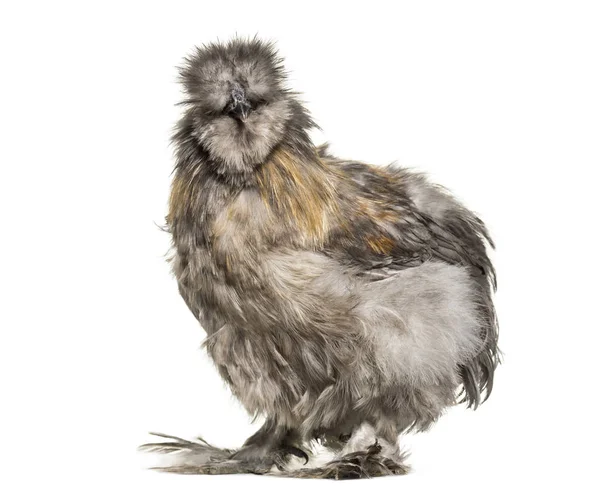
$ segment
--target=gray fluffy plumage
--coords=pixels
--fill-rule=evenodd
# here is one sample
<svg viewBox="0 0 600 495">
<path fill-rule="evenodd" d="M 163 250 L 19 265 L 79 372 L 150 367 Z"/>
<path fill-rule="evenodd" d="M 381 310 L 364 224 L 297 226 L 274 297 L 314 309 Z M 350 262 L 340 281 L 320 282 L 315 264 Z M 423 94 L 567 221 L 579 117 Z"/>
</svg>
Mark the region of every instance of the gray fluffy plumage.
<svg viewBox="0 0 600 495">
<path fill-rule="evenodd" d="M 167 224 L 173 240 L 173 267 L 182 297 L 208 334 L 205 346 L 225 381 L 250 414 L 265 416 L 264 426 L 237 451 L 217 449 L 202 441 L 190 442 L 172 437 L 170 442 L 147 444 L 146 449 L 180 453 L 167 471 L 200 473 L 271 472 L 276 465 L 287 476 L 354 478 L 407 472 L 398 441 L 401 432 L 427 429 L 447 408 L 462 400 L 474 409 L 492 390 L 494 371 L 498 362 L 497 325 L 492 299 L 496 275 L 485 248 L 492 243 L 483 222 L 446 192 L 420 175 L 395 166 L 380 168 L 332 157 L 325 147 L 315 148 L 307 133 L 315 124 L 294 93 L 285 88 L 285 73 L 273 45 L 256 39 L 237 39 L 198 48 L 186 61 L 180 72 L 186 95 L 184 111 L 173 138 L 177 156 Z M 312 458 L 306 451 L 316 438 L 335 454 L 326 465 L 290 470 L 285 464 L 290 457 Z"/>
</svg>

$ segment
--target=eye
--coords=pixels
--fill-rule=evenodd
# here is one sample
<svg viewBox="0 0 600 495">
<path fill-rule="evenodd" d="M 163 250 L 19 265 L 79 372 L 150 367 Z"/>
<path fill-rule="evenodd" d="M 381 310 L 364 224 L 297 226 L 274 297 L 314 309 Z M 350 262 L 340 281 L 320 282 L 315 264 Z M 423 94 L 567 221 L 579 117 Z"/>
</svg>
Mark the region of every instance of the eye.
<svg viewBox="0 0 600 495">
<path fill-rule="evenodd" d="M 255 98 L 250 100 L 250 101 L 252 105 L 253 109 L 255 109 L 260 106 L 267 104 L 267 100 L 264 98 L 258 97 L 260 98 Z"/>
<path fill-rule="evenodd" d="M 214 108 L 204 109 L 204 114 L 209 117 L 216 117 L 226 112 L 225 108 L 218 109 Z"/>
</svg>

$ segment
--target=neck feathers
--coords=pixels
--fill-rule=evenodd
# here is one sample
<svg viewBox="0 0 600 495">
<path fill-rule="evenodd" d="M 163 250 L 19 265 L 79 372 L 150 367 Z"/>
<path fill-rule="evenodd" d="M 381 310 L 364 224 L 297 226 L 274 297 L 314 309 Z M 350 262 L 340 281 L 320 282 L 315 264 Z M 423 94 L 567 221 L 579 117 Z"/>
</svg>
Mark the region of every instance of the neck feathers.
<svg viewBox="0 0 600 495">
<path fill-rule="evenodd" d="M 169 202 L 168 225 L 181 218 L 196 224 L 208 222 L 219 210 L 226 209 L 242 190 L 256 190 L 262 200 L 273 221 L 296 231 L 311 244 L 322 244 L 334 223 L 340 219 L 338 195 L 336 191 L 340 170 L 323 160 L 307 136 L 307 129 L 314 125 L 309 116 L 299 109 L 289 126 L 286 140 L 275 147 L 263 162 L 244 174 L 222 173 L 195 137 L 192 114 L 187 114 L 180 122 L 173 138 L 177 153 L 177 162 Z"/>
<path fill-rule="evenodd" d="M 258 168 L 256 174 L 256 186 L 264 203 L 277 221 L 284 222 L 304 235 L 320 244 L 325 238 L 334 219 L 339 213 L 335 190 L 336 174 L 322 162 L 315 150 L 309 155 L 295 153 L 283 147 L 274 151 L 267 161 Z"/>
</svg>

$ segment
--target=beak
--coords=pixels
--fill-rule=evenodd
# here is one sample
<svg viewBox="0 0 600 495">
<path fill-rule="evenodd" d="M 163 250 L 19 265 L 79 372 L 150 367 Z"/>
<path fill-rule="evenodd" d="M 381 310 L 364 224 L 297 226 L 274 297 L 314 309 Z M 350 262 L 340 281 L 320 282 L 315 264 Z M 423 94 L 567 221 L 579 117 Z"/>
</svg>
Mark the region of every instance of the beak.
<svg viewBox="0 0 600 495">
<path fill-rule="evenodd" d="M 250 103 L 246 98 L 245 92 L 243 88 L 239 85 L 235 85 L 232 90 L 230 100 L 228 107 L 228 114 L 240 121 L 245 121 L 252 110 L 252 107 Z"/>
</svg>

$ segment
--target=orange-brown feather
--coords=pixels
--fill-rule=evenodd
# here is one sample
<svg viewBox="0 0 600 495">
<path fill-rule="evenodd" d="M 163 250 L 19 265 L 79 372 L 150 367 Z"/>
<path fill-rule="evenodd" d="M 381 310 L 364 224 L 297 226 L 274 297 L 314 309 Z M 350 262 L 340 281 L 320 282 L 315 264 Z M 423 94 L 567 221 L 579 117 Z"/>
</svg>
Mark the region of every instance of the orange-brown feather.
<svg viewBox="0 0 600 495">
<path fill-rule="evenodd" d="M 323 243 L 333 223 L 339 219 L 339 200 L 335 190 L 335 182 L 340 173 L 329 167 L 315 154 L 310 163 L 306 163 L 306 158 L 295 156 L 285 149 L 277 149 L 271 156 L 259 169 L 257 175 L 257 182 L 259 191 L 264 202 L 272 213 L 281 221 L 286 221 L 297 228 L 299 232 L 318 245 Z"/>
</svg>

